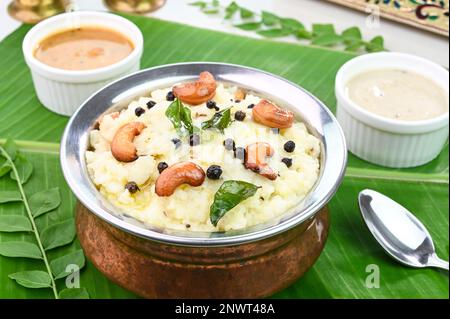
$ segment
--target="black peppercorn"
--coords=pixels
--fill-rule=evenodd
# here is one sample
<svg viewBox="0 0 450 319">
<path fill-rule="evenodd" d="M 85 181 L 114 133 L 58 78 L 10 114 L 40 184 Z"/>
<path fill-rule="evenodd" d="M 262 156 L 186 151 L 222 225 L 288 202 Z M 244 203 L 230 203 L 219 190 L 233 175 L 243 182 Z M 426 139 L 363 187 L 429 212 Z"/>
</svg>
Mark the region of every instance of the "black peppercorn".
<svg viewBox="0 0 450 319">
<path fill-rule="evenodd" d="M 243 162 L 245 159 L 245 152 L 246 154 L 245 148 L 241 147 L 236 147 L 234 153 L 235 158 L 237 158 L 241 160 Z"/>
<path fill-rule="evenodd" d="M 157 104 L 155 103 L 157 102 L 152 101 L 148 101 L 146 104 L 148 109 L 150 109 Z"/>
<path fill-rule="evenodd" d="M 284 149 L 285 151 L 290 153 L 294 151 L 295 149 L 295 142 L 291 141 L 287 141 L 284 145 Z"/>
<path fill-rule="evenodd" d="M 292 166 L 292 159 L 290 158 L 284 158 L 281 160 L 288 168 Z"/>
<path fill-rule="evenodd" d="M 230 138 L 229 138 L 225 140 L 224 139 L 223 144 L 226 150 L 235 150 L 236 148 L 234 140 Z"/>
<path fill-rule="evenodd" d="M 141 108 L 142 107 L 137 107 L 135 110 L 135 115 L 139 117 L 143 114 L 145 113 L 145 109 Z"/>
<path fill-rule="evenodd" d="M 215 180 L 219 179 L 222 173 L 222 170 L 220 166 L 216 165 L 211 165 L 207 170 L 206 174 L 209 179 Z"/>
<path fill-rule="evenodd" d="M 190 134 L 189 140 L 190 146 L 195 146 L 200 144 L 200 136 L 197 134 L 192 134 L 191 136 Z"/>
<path fill-rule="evenodd" d="M 237 111 L 235 114 L 235 120 L 239 121 L 243 121 L 245 119 L 246 115 L 246 113 L 242 111 Z"/>
<path fill-rule="evenodd" d="M 215 102 L 211 100 L 208 100 L 206 104 L 207 108 L 212 109 L 216 109 L 217 107 L 216 102 Z"/>
<path fill-rule="evenodd" d="M 176 97 L 175 96 L 173 92 L 171 91 L 169 91 L 166 96 L 166 100 L 169 101 L 174 101 Z"/>
<path fill-rule="evenodd" d="M 158 163 L 158 164 L 157 168 L 160 174 L 167 168 L 168 168 L 168 164 L 165 162 L 162 162 Z"/>
<path fill-rule="evenodd" d="M 175 149 L 178 149 L 182 144 L 181 140 L 177 138 L 174 138 L 171 140 L 175 146 Z"/>
<path fill-rule="evenodd" d="M 134 193 L 135 193 L 140 190 L 139 189 L 138 185 L 134 182 L 129 182 L 125 185 L 125 189 L 129 191 L 129 193 L 133 194 Z"/>
</svg>

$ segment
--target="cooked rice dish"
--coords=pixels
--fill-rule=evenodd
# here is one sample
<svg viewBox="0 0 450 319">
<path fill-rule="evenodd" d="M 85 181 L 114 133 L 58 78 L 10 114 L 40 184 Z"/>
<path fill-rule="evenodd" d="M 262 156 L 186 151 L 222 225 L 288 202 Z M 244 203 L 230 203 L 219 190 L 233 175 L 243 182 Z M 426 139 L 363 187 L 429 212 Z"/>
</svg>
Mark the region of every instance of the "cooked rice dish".
<svg viewBox="0 0 450 319">
<path fill-rule="evenodd" d="M 126 109 L 104 116 L 98 120 L 98 126 L 90 132 L 90 147 L 86 154 L 86 162 L 90 177 L 102 195 L 125 214 L 149 225 L 165 228 L 195 231 L 224 231 L 249 227 L 282 216 L 285 212 L 299 204 L 313 187 L 319 176 L 320 141 L 308 132 L 306 126 L 295 118 L 291 112 L 283 109 L 251 92 L 246 92 L 240 88 L 214 82 L 214 87 L 203 88 L 202 73 L 198 82 L 155 90 L 150 95 L 131 102 Z"/>
</svg>

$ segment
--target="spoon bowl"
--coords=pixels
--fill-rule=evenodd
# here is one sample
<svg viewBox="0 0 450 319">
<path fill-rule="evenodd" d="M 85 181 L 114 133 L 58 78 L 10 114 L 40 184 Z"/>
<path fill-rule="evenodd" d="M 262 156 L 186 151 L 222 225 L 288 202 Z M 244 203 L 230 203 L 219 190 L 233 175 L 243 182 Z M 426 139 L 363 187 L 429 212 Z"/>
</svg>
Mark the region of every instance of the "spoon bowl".
<svg viewBox="0 0 450 319">
<path fill-rule="evenodd" d="M 395 259 L 405 265 L 418 268 L 433 267 L 449 270 L 449 263 L 439 258 L 436 254 L 434 244 L 430 234 L 422 223 L 410 212 L 403 206 L 382 194 L 372 190 L 367 189 L 360 192 L 359 197 L 359 206 L 364 220 L 367 226 L 375 238 L 388 254 Z"/>
</svg>

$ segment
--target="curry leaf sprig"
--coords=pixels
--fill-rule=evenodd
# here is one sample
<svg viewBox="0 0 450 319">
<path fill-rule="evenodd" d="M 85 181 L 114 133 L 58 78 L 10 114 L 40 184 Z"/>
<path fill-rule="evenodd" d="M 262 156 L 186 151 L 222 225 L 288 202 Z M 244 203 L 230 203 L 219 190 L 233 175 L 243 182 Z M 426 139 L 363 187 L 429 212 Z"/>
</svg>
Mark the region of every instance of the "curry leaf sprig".
<svg viewBox="0 0 450 319">
<path fill-rule="evenodd" d="M 30 196 L 25 193 L 24 186 L 33 174 L 34 168 L 32 164 L 23 154 L 19 153 L 16 144 L 11 140 L 7 140 L 5 144 L 0 146 L 0 178 L 9 177 L 16 182 L 17 190 L 0 191 L 0 204 L 15 202 L 21 202 L 25 209 L 26 215 L 14 214 L 0 215 L 0 232 L 17 233 L 31 233 L 34 240 L 30 241 L 10 241 L 0 242 L 0 255 L 6 257 L 17 257 L 42 260 L 45 270 L 30 270 L 13 273 L 8 276 L 20 285 L 27 288 L 48 288 L 52 290 L 55 299 L 64 298 L 88 298 L 89 296 L 85 288 L 78 288 L 64 289 L 58 292 L 56 280 L 67 277 L 70 273 L 66 271 L 68 265 L 76 264 L 80 270 L 86 264 L 82 249 L 50 260 L 47 251 L 71 244 L 75 238 L 75 227 L 73 218 L 67 219 L 60 222 L 52 223 L 43 229 L 38 229 L 36 221 L 41 216 L 51 212 L 58 208 L 61 202 L 59 188 L 40 191 Z"/>
<path fill-rule="evenodd" d="M 364 40 L 361 31 L 358 27 L 351 27 L 345 30 L 340 35 L 336 31 L 334 25 L 330 24 L 313 24 L 311 29 L 307 29 L 303 23 L 295 19 L 280 17 L 272 13 L 265 11 L 258 13 L 252 11 L 239 5 L 233 1 L 227 7 L 222 7 L 219 0 L 211 1 L 197 1 L 189 4 L 199 7 L 204 14 L 223 14 L 225 20 L 234 20 L 239 16 L 240 20 L 239 23 L 233 23 L 235 27 L 248 31 L 253 31 L 262 36 L 268 38 L 276 38 L 292 36 L 300 41 L 304 41 L 313 45 L 324 47 L 343 47 L 346 51 L 357 52 L 373 52 L 384 51 L 384 38 L 380 36 L 376 36 L 368 41 Z"/>
</svg>

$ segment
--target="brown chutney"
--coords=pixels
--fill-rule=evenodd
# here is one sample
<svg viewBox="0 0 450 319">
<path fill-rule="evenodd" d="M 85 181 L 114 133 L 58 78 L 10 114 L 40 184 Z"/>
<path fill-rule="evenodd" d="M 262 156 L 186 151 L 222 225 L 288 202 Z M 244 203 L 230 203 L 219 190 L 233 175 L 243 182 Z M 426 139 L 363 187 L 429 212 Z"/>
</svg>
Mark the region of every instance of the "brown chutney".
<svg viewBox="0 0 450 319">
<path fill-rule="evenodd" d="M 134 49 L 133 43 L 124 35 L 114 30 L 102 27 L 90 26 L 83 26 L 79 28 L 64 30 L 53 34 L 43 39 L 35 49 L 34 54 L 35 58 L 45 64 L 53 67 L 68 70 L 89 70 L 104 67 L 115 63 L 127 57 Z"/>
</svg>

